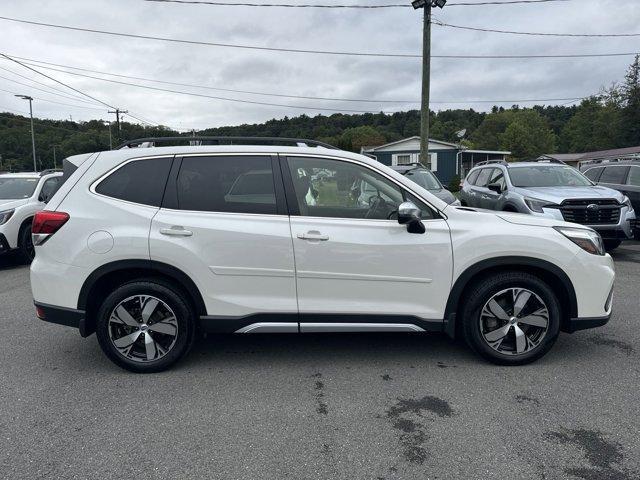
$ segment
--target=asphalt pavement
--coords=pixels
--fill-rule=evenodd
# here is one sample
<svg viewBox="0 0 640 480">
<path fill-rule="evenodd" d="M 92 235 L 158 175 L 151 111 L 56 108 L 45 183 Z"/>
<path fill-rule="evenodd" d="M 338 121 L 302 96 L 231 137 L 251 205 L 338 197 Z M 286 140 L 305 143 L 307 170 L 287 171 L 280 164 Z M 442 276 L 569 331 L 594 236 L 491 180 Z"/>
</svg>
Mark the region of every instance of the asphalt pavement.
<svg viewBox="0 0 640 480">
<path fill-rule="evenodd" d="M 534 365 L 512 368 L 494 366 L 473 355 L 467 348 L 440 335 L 362 334 L 210 336 L 198 342 L 189 357 L 170 371 L 153 375 L 137 375 L 120 370 L 103 355 L 94 336 L 83 340 L 74 329 L 44 323 L 36 319 L 29 289 L 28 269 L 12 258 L 0 260 L 0 479 L 191 478 L 240 479 L 608 479 L 640 479 L 640 397 L 640 243 L 630 243 L 614 253 L 618 275 L 612 320 L 604 328 L 561 336 L 553 350 Z"/>
</svg>

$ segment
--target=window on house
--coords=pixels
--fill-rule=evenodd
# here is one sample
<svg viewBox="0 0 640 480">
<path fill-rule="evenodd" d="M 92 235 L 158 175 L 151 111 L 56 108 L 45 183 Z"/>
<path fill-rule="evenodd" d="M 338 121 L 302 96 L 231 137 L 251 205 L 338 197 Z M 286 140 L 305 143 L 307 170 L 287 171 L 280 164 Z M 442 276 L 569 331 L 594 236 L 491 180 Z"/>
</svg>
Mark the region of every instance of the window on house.
<svg viewBox="0 0 640 480">
<path fill-rule="evenodd" d="M 399 165 L 407 165 L 412 163 L 410 154 L 398 154 L 400 155 L 396 155 L 396 164 Z"/>
</svg>

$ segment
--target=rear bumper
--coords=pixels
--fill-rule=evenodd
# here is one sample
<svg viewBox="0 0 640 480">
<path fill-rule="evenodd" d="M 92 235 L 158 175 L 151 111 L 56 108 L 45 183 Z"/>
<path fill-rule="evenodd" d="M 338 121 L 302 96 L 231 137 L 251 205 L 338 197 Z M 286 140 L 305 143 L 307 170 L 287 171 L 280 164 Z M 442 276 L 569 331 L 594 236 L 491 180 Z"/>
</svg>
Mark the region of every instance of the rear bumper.
<svg viewBox="0 0 640 480">
<path fill-rule="evenodd" d="M 567 326 L 566 331 L 568 333 L 573 333 L 582 330 L 597 328 L 606 325 L 610 319 L 610 315 L 606 315 L 608 316 L 593 318 L 578 318 L 570 319 Z"/>
<path fill-rule="evenodd" d="M 85 321 L 85 311 L 56 306 L 34 302 L 37 310 L 37 315 L 41 320 L 52 323 L 75 328 L 79 330 L 82 337 L 86 337 L 92 333 L 87 331 Z"/>
</svg>

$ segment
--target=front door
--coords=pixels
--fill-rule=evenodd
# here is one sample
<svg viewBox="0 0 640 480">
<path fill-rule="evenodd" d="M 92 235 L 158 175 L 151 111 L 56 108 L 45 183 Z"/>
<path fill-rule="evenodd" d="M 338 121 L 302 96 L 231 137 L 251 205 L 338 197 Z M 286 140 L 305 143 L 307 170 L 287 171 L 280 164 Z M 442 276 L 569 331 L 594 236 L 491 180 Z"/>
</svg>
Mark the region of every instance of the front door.
<svg viewBox="0 0 640 480">
<path fill-rule="evenodd" d="M 152 260 L 173 265 L 193 279 L 203 296 L 209 318 L 207 328 L 220 331 L 237 331 L 267 319 L 266 323 L 278 321 L 278 326 L 268 326 L 262 330 L 298 332 L 293 250 L 289 223 L 277 158 L 266 155 L 227 155 L 187 156 L 177 159 L 171 172 L 162 207 L 152 221 L 150 236 L 150 254 Z M 268 315 L 274 313 L 291 315 Z"/>
<path fill-rule="evenodd" d="M 375 325 L 411 324 L 425 326 L 431 322 L 441 323 L 451 283 L 452 267 L 452 249 L 448 225 L 435 211 L 390 179 L 363 165 L 340 159 L 289 155 L 283 165 L 289 205 L 292 212 L 291 227 L 294 248 L 301 331 L 319 331 L 333 323 L 338 330 L 367 330 L 366 325 L 375 329 Z M 398 205 L 405 200 L 412 200 L 422 208 L 426 234 L 412 234 L 394 218 Z"/>
</svg>

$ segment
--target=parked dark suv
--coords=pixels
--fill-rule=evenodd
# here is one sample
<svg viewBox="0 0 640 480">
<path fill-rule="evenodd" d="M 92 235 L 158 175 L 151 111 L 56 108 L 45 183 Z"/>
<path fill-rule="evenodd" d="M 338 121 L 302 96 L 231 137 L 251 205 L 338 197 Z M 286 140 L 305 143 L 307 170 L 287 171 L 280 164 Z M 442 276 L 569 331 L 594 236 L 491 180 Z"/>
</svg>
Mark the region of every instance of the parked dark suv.
<svg viewBox="0 0 640 480">
<path fill-rule="evenodd" d="M 635 211 L 640 211 L 640 159 L 616 162 L 600 163 L 594 163 L 586 165 L 581 168 L 582 172 L 593 182 L 619 191 L 629 198 Z M 635 238 L 640 240 L 640 232 L 638 229 L 638 224 L 636 219 Z"/>
</svg>

